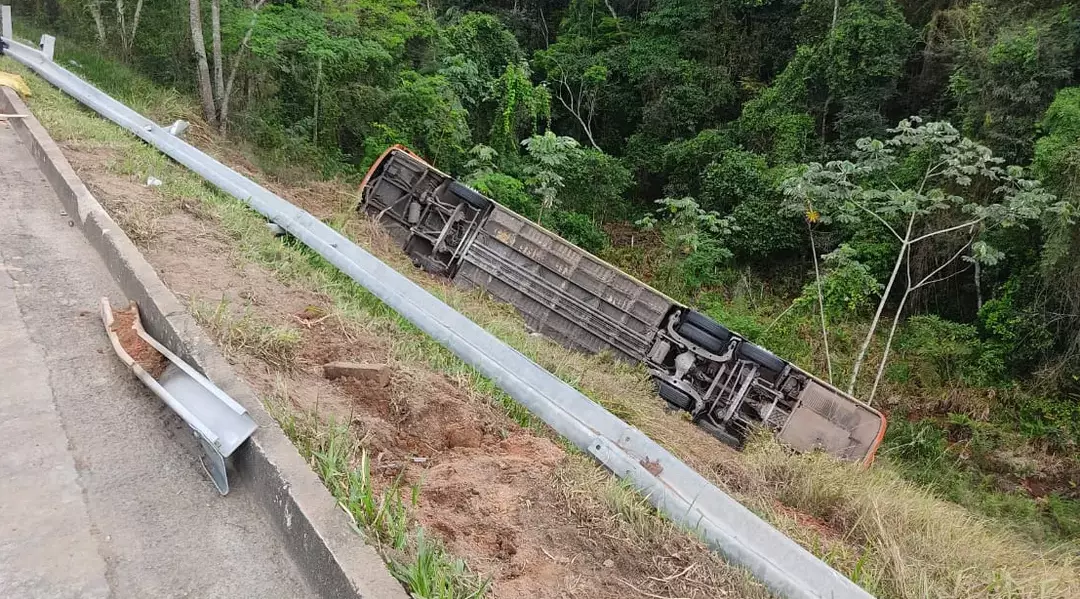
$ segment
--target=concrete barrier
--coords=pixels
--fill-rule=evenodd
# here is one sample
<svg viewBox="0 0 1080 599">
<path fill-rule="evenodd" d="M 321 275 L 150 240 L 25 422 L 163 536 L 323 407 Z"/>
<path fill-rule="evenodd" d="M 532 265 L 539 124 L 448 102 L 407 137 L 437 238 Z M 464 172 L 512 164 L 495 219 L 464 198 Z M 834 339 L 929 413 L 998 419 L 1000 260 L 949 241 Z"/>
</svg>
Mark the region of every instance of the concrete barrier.
<svg viewBox="0 0 1080 599">
<path fill-rule="evenodd" d="M 124 232 L 86 188 L 51 137 L 13 90 L 0 86 L 0 113 L 28 115 L 8 121 L 28 148 L 74 222 L 98 252 L 128 298 L 138 302 L 145 329 L 169 349 L 186 360 L 247 409 L 260 428 L 248 442 L 233 454 L 236 479 L 255 486 L 261 503 L 291 557 L 315 591 L 324 597 L 339 599 L 407 599 L 403 588 L 389 573 L 381 557 L 354 531 L 352 523 L 265 409 L 251 388 L 242 382 Z"/>
</svg>

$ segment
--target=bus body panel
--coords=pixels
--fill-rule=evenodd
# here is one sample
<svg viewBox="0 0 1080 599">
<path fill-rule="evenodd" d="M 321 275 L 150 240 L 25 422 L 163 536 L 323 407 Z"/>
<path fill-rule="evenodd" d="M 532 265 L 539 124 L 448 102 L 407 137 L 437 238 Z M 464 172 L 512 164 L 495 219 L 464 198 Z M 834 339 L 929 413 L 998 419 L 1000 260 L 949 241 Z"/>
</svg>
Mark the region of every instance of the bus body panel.
<svg viewBox="0 0 1080 599">
<path fill-rule="evenodd" d="M 862 403 L 849 401 L 838 393 L 828 388 L 825 383 L 814 380 L 802 390 L 799 402 L 778 435 L 779 439 L 797 451 L 808 451 L 821 450 L 843 459 L 854 461 L 860 461 L 871 458 L 884 433 L 885 423 L 881 414 Z"/>
<path fill-rule="evenodd" d="M 456 279 L 464 284 L 483 288 L 494 297 L 518 307 L 530 328 L 569 347 L 593 353 L 610 350 L 625 360 L 642 361 L 656 331 L 673 305 L 669 299 L 543 228 L 497 205 L 486 221 L 466 256 Z"/>
</svg>

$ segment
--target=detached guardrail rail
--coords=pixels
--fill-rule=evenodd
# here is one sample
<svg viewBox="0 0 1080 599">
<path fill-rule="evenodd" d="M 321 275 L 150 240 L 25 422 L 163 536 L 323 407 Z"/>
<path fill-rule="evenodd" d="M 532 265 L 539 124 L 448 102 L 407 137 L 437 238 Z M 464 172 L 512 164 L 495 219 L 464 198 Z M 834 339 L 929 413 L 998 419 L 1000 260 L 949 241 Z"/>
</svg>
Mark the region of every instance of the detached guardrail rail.
<svg viewBox="0 0 1080 599">
<path fill-rule="evenodd" d="M 777 595 L 794 599 L 868 599 L 871 595 L 738 503 L 662 447 L 597 404 L 314 217 L 239 174 L 54 63 L 45 53 L 7 38 L 7 54 L 88 107 L 126 129 L 244 203 L 301 241 L 471 366 L 493 380 L 504 391 L 570 441 L 642 492 L 657 509 L 700 536 L 730 561 L 744 567 Z M 52 49 L 52 36 L 43 36 L 43 48 Z"/>
</svg>

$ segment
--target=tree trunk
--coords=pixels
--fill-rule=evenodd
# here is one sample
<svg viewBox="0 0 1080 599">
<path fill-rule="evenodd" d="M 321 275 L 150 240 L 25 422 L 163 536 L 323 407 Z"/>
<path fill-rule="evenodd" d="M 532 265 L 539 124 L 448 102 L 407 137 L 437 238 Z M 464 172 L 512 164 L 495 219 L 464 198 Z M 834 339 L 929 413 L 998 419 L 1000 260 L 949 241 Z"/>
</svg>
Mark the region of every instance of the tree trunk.
<svg viewBox="0 0 1080 599">
<path fill-rule="evenodd" d="M 870 394 L 866 400 L 867 405 L 872 404 L 882 379 L 890 352 L 892 343 L 904 308 L 911 291 L 910 287 L 903 295 L 897 310 L 894 316 L 882 357 L 875 378 Z"/>
<path fill-rule="evenodd" d="M 870 326 L 853 366 L 853 370 L 847 390 L 848 394 L 854 394 L 858 376 L 871 344 L 877 327 L 900 268 L 909 249 L 907 240 L 905 240 L 898 255 L 897 259 Z M 910 225 L 908 234 L 910 238 Z"/>
<path fill-rule="evenodd" d="M 978 260 L 973 259 L 974 273 L 974 282 L 976 291 L 977 307 L 977 312 L 980 311 L 983 305 L 983 296 L 981 286 L 981 266 Z"/>
<path fill-rule="evenodd" d="M 257 22 L 258 12 L 265 0 L 259 0 L 253 7 L 254 12 L 240 45 L 233 57 L 230 66 L 230 71 L 224 92 L 219 102 L 219 131 L 223 136 L 226 132 L 228 124 L 230 100 L 232 95 L 239 65 L 252 36 L 254 28 Z M 249 84 L 248 92 L 251 89 Z"/>
<path fill-rule="evenodd" d="M 829 379 L 829 383 L 833 384 L 834 377 L 828 340 L 827 326 L 820 272 L 812 226 L 808 223 L 813 260 L 820 316 L 823 341 Z"/>
<path fill-rule="evenodd" d="M 214 86 L 214 97 L 218 107 L 220 108 L 225 93 L 221 33 L 220 10 L 220 0 L 211 0 L 212 49 L 212 53 Z"/>
<path fill-rule="evenodd" d="M 125 23 L 124 4 L 123 0 L 116 0 L 115 4 L 117 13 L 117 26 L 120 34 L 122 49 L 127 50 L 128 46 L 126 25 Z"/>
<path fill-rule="evenodd" d="M 100 45 L 104 46 L 107 40 L 106 35 L 106 31 L 101 11 L 101 8 L 99 0 L 91 0 L 88 4 L 89 11 L 94 21 L 98 41 Z"/>
<path fill-rule="evenodd" d="M 133 16 L 131 29 L 128 38 L 128 47 L 125 49 L 130 52 L 133 48 L 141 16 L 141 10 L 143 6 L 143 0 L 137 0 L 135 11 Z"/>
<path fill-rule="evenodd" d="M 590 144 L 594 149 L 602 151 L 596 142 L 590 127 L 577 112 L 571 111 L 581 126 L 588 139 Z"/>
<path fill-rule="evenodd" d="M 561 82 L 570 97 L 570 102 L 566 101 L 561 92 L 555 95 L 565 109 L 573 115 L 579 124 L 594 149 L 600 150 L 591 131 L 590 123 L 585 120 L 581 114 L 581 104 L 583 100 L 580 93 L 576 98 L 564 74 Z M 591 123 L 591 115 L 589 120 Z"/>
<path fill-rule="evenodd" d="M 610 13 L 615 24 L 617 32 L 621 33 L 621 29 L 620 20 L 614 8 L 610 2 L 610 0 L 603 0 Z"/>
<path fill-rule="evenodd" d="M 204 117 L 208 123 L 213 124 L 217 122 L 215 103 L 206 55 L 205 42 L 202 26 L 200 0 L 189 0 L 189 15 L 193 47 L 196 59 L 196 70 L 200 99 Z"/>
</svg>

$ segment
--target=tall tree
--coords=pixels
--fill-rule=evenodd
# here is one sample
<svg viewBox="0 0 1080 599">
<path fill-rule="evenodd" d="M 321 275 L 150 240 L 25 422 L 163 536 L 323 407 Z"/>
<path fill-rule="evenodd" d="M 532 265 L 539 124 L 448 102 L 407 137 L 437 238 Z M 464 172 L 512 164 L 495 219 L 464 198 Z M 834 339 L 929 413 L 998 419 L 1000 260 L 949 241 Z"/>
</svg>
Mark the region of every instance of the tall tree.
<svg viewBox="0 0 1080 599">
<path fill-rule="evenodd" d="M 196 61 L 196 77 L 203 115 L 207 122 L 213 124 L 217 123 L 217 112 L 216 105 L 206 52 L 206 46 L 203 33 L 202 14 L 200 0 L 189 0 L 189 19 L 193 49 Z"/>
<path fill-rule="evenodd" d="M 224 82 L 223 63 L 222 37 L 221 32 L 221 7 L 220 0 L 211 0 L 212 57 L 213 63 L 213 73 L 214 95 L 215 101 L 219 109 L 224 101 L 225 86 Z M 220 115 L 216 114 L 214 119 L 220 122 Z"/>
<path fill-rule="evenodd" d="M 141 17 L 143 5 L 143 0 L 137 0 L 129 29 L 126 22 L 125 5 L 123 0 L 116 0 L 117 26 L 121 38 L 122 48 L 125 54 L 130 53 L 133 49 Z M 104 41 L 103 25 L 99 33 L 99 39 Z M 100 20 L 100 10 L 98 7 L 98 12 L 95 18 Z"/>
<path fill-rule="evenodd" d="M 1022 226 L 1039 218 L 1047 208 L 1062 211 L 1062 204 L 1051 205 L 1054 197 L 1042 189 L 1038 181 L 1024 178 L 1020 166 L 1002 167 L 1003 159 L 994 156 L 989 149 L 961 136 L 953 126 L 945 122 L 922 123 L 918 117 L 911 117 L 888 131 L 894 135 L 884 141 L 867 138 L 858 141 L 852 160 L 808 164 L 801 174 L 784 182 L 785 192 L 799 204 L 810 204 L 841 223 L 867 223 L 882 229 L 895 240 L 897 247 L 893 267 L 870 325 L 856 356 L 847 390 L 854 394 L 863 365 L 902 268 L 906 265 L 904 281 L 882 357 L 867 401 L 873 401 L 887 362 L 896 329 L 912 291 L 948 279 L 967 269 L 956 267 L 968 256 L 991 265 L 1004 256 L 979 236 L 986 228 Z M 912 273 L 912 249 L 931 244 L 939 245 L 942 259 L 926 273 Z M 919 174 L 913 178 L 908 174 L 916 168 Z"/>
<path fill-rule="evenodd" d="M 107 37 L 106 28 L 101 9 L 102 0 L 88 0 L 86 6 L 94 22 L 97 41 L 102 46 L 106 45 Z"/>
<path fill-rule="evenodd" d="M 248 49 L 250 41 L 257 23 L 259 12 L 266 0 L 257 0 L 254 4 L 250 4 L 251 16 L 238 48 L 234 53 L 230 62 L 229 74 L 220 99 L 218 108 L 219 122 L 219 133 L 226 134 L 230 112 L 230 104 L 233 93 L 235 80 L 242 60 Z"/>
</svg>

